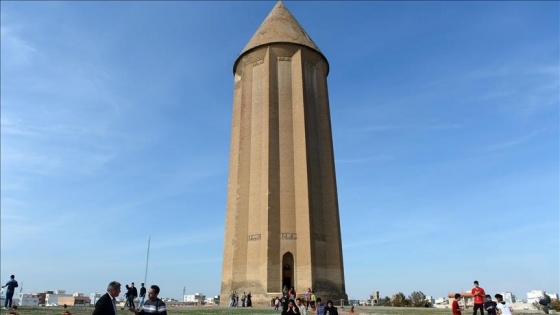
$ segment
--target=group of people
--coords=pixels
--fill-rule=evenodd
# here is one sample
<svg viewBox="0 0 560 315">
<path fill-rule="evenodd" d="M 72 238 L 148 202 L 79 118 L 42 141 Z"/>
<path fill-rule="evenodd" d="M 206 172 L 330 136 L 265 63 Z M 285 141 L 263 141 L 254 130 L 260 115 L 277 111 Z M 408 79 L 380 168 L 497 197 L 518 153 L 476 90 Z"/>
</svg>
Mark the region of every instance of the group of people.
<svg viewBox="0 0 560 315">
<path fill-rule="evenodd" d="M 138 296 L 137 290 L 132 282 L 130 286 L 126 285 L 127 291 L 125 295 L 127 299 L 125 306 L 128 306 L 130 311 L 138 315 L 150 315 L 154 314 L 159 315 L 167 315 L 165 303 L 160 299 L 158 297 L 160 290 L 159 286 L 153 284 L 148 291 L 148 300 L 143 301 L 146 293 L 146 288 L 144 287 L 144 283 L 141 284 L 139 308 L 137 309 L 134 304 L 134 298 Z M 121 292 L 121 284 L 115 280 L 109 283 L 107 289 L 107 293 L 100 297 L 96 304 L 92 315 L 117 315 L 117 298 Z M 136 296 L 133 295 L 136 290 Z"/>
<path fill-rule="evenodd" d="M 311 308 L 311 311 L 316 311 L 316 315 L 338 315 L 338 311 L 331 300 L 328 300 L 326 304 L 323 303 L 321 298 L 316 298 L 314 291 L 309 288 L 303 296 L 298 298 L 294 287 L 288 288 L 284 285 L 281 298 L 277 297 L 274 300 L 275 311 L 282 307 L 281 315 L 307 315 L 307 311 Z"/>
<path fill-rule="evenodd" d="M 493 301 L 491 295 L 486 294 L 483 288 L 480 287 L 478 281 L 474 281 L 474 287 L 471 291 L 473 298 L 473 315 L 476 315 L 479 309 L 481 315 L 484 315 L 484 311 L 485 309 L 488 315 L 512 315 L 513 313 L 511 306 L 506 302 L 501 294 L 495 294 L 496 301 Z M 454 300 L 452 303 L 452 309 L 453 315 L 461 315 L 462 306 L 459 305 L 459 302 L 463 296 L 459 293 L 455 293 Z"/>
<path fill-rule="evenodd" d="M 307 315 L 307 310 L 306 306 L 303 302 L 304 298 L 296 298 L 295 300 L 291 299 L 286 303 L 284 304 L 281 315 Z M 338 315 L 337 307 L 335 307 L 332 300 L 328 300 L 326 304 L 322 302 L 321 298 L 317 298 L 316 301 L 315 307 L 312 307 L 312 311 L 316 311 L 316 315 Z"/>
<path fill-rule="evenodd" d="M 252 296 L 250 291 L 247 295 L 245 292 L 242 293 L 241 298 L 242 307 L 252 307 Z M 239 295 L 236 291 L 232 291 L 232 292 L 229 297 L 229 307 L 238 307 L 239 305 L 239 299 L 240 299 Z"/>
<path fill-rule="evenodd" d="M 125 287 L 127 290 L 125 294 L 125 303 L 122 308 L 123 311 L 125 307 L 126 308 L 136 308 L 134 302 L 134 301 L 138 296 L 139 298 L 139 309 L 143 307 L 147 290 L 144 283 L 141 283 L 140 294 L 138 294 L 138 290 L 135 286 L 134 282 L 131 282 L 131 285 L 126 284 Z"/>
</svg>

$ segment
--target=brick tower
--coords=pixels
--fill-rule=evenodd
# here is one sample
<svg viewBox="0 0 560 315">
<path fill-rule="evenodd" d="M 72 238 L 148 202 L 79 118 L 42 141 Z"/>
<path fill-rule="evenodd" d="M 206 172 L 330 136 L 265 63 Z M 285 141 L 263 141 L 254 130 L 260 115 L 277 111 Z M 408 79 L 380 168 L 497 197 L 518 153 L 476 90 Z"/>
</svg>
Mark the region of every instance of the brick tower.
<svg viewBox="0 0 560 315">
<path fill-rule="evenodd" d="M 234 63 L 234 91 L 233 114 L 221 294 L 221 305 L 229 305 L 228 298 L 232 291 L 251 293 L 254 304 L 268 304 L 271 298 L 281 296 L 283 286 L 294 286 L 299 296 L 311 287 L 321 299 L 346 299 L 337 192 L 327 84 L 329 66 L 325 57 L 280 0 L 268 15 Z"/>
</svg>

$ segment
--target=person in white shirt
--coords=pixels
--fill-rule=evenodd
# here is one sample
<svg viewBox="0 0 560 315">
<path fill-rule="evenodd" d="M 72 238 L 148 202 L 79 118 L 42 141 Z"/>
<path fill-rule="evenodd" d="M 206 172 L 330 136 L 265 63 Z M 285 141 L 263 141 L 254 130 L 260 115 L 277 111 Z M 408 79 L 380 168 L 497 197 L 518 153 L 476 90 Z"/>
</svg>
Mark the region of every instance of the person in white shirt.
<svg viewBox="0 0 560 315">
<path fill-rule="evenodd" d="M 507 302 L 503 301 L 503 296 L 500 294 L 496 294 L 495 297 L 497 301 L 497 307 L 496 305 L 497 313 L 499 315 L 512 315 L 512 309 L 510 305 Z"/>
<path fill-rule="evenodd" d="M 300 298 L 296 299 L 296 306 L 299 308 L 300 314 L 305 315 L 306 315 L 306 307 L 302 302 Z"/>
</svg>

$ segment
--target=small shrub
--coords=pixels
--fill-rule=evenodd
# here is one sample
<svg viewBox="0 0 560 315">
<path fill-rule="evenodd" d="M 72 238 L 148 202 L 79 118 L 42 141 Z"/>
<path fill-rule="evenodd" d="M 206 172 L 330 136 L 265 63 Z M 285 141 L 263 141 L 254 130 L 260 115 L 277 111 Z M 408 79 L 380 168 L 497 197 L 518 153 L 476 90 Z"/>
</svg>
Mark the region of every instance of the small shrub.
<svg viewBox="0 0 560 315">
<path fill-rule="evenodd" d="M 560 300 L 552 300 L 551 302 L 551 306 L 555 311 L 560 312 Z"/>
</svg>

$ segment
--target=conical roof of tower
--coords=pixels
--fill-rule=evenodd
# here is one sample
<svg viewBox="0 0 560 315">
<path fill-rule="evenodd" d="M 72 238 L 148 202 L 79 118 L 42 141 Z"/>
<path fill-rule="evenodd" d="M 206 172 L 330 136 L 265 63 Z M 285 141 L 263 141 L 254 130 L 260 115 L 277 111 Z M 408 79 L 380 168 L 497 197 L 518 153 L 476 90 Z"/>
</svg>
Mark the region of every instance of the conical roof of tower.
<svg viewBox="0 0 560 315">
<path fill-rule="evenodd" d="M 302 45 L 313 49 L 322 54 L 317 46 L 297 21 L 286 7 L 281 0 L 274 6 L 274 7 L 262 23 L 248 43 L 242 51 L 240 56 L 253 49 L 260 46 L 273 43 L 293 43 Z"/>
</svg>

